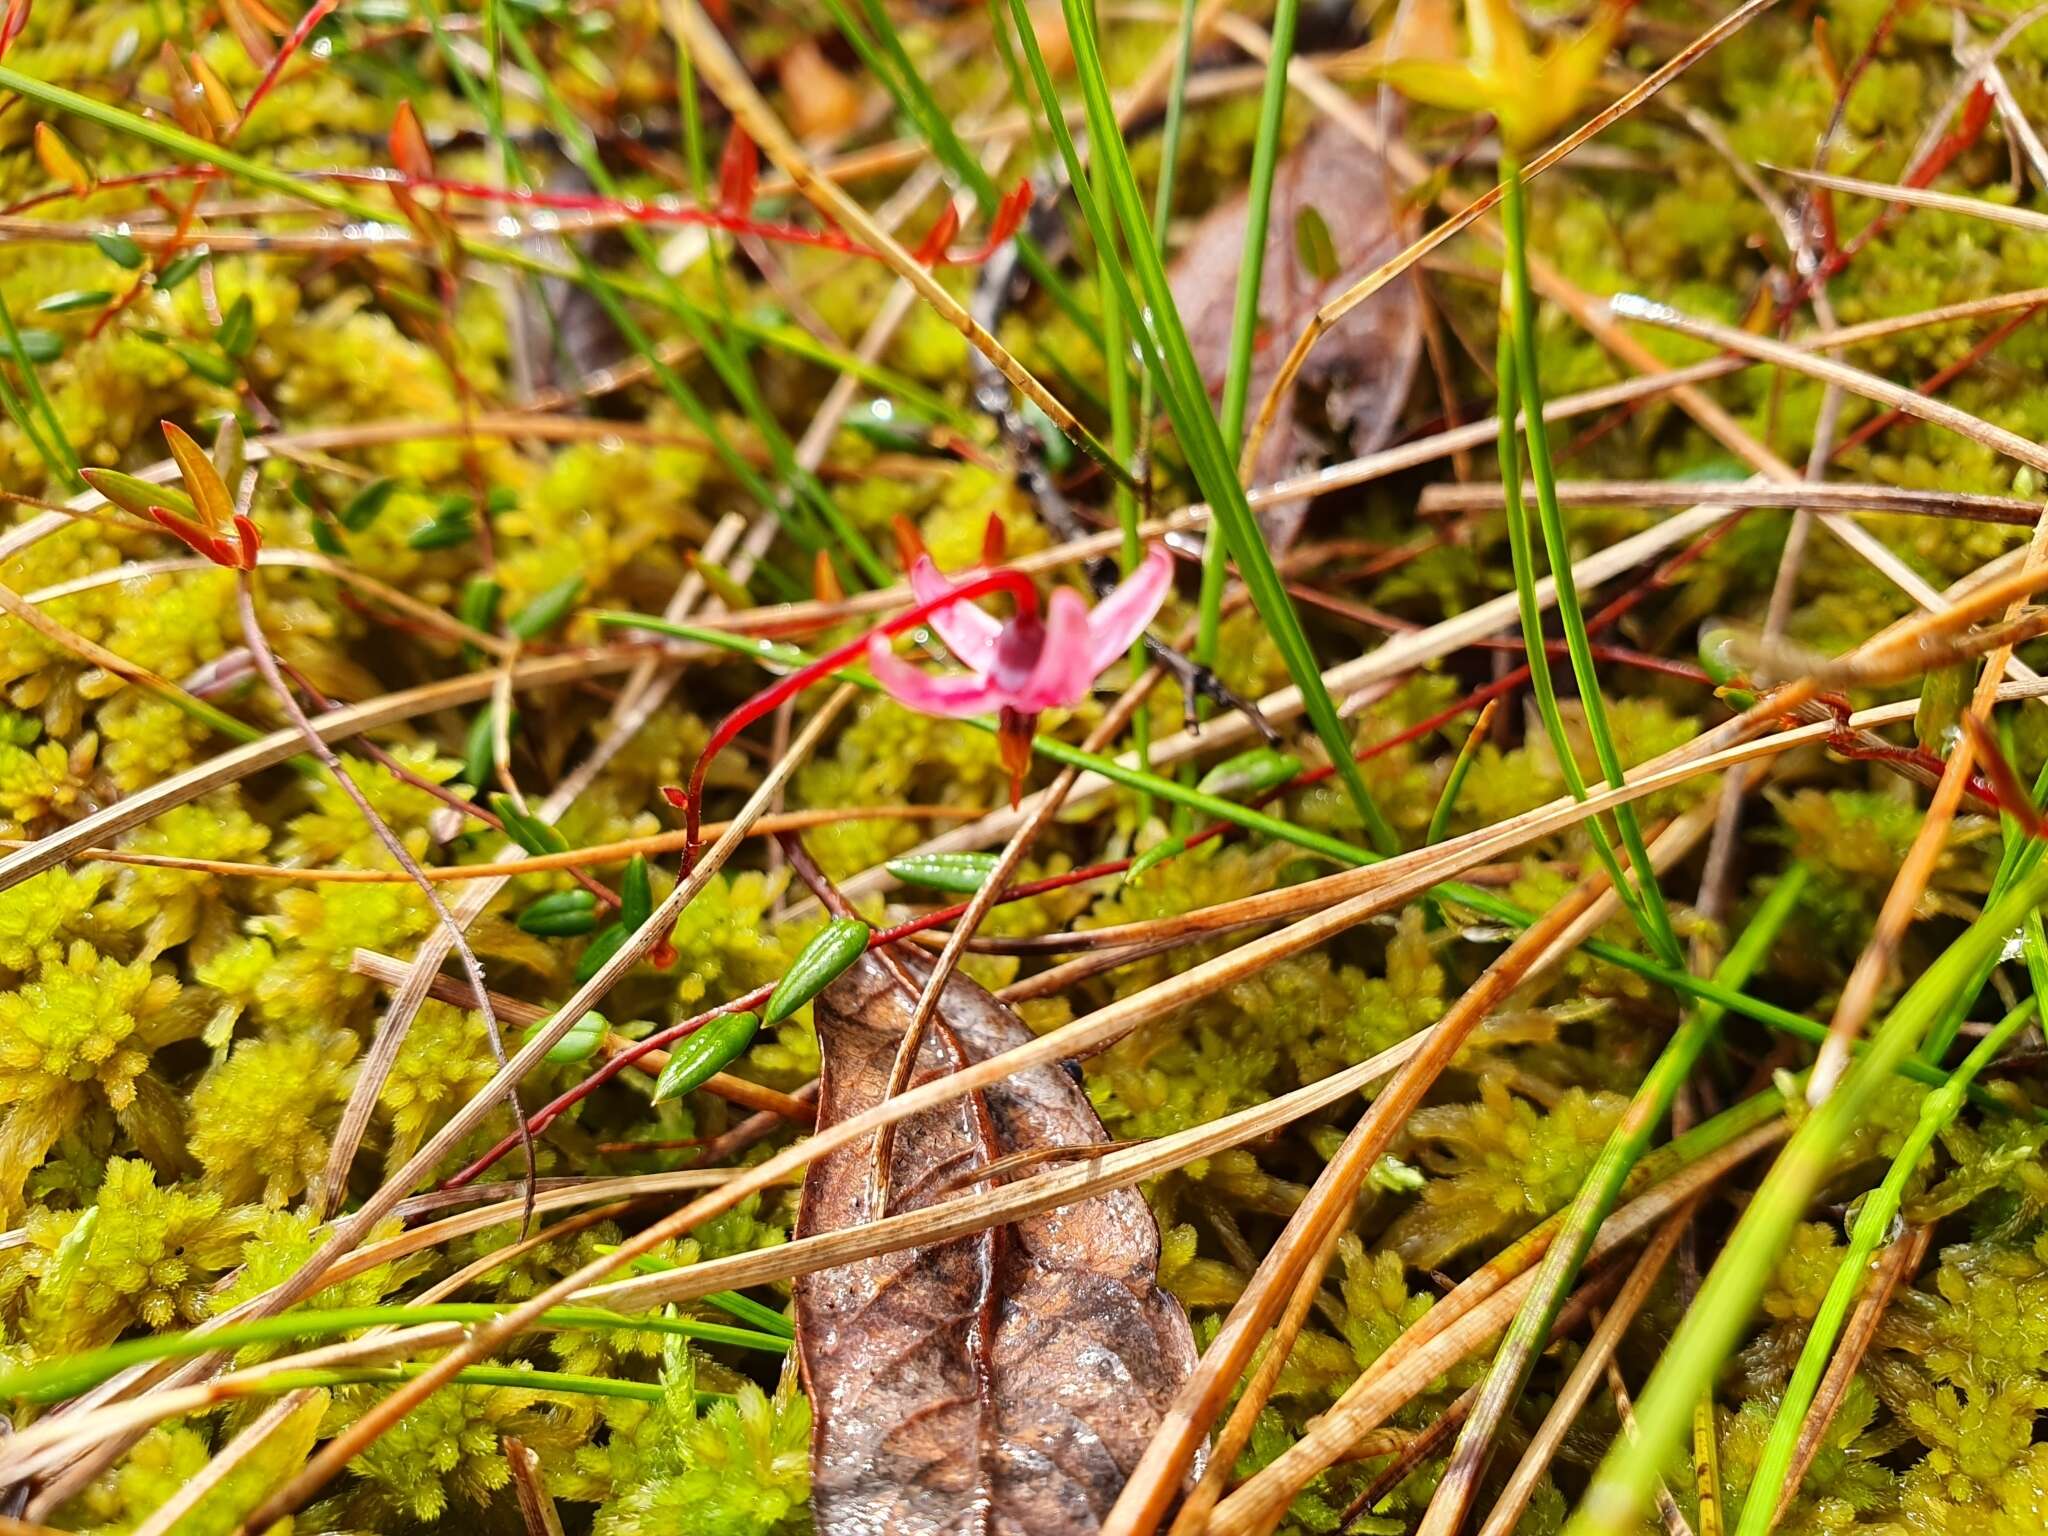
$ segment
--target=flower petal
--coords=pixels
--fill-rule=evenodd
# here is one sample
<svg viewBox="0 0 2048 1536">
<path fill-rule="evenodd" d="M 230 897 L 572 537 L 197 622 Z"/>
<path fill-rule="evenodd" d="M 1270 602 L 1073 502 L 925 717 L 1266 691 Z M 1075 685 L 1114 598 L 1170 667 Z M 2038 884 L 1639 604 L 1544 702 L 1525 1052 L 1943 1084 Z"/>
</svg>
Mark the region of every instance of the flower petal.
<svg viewBox="0 0 2048 1536">
<path fill-rule="evenodd" d="M 1089 612 L 1084 601 L 1074 590 L 1062 587 L 1053 592 L 1046 615 L 1043 647 L 1031 674 L 1007 702 L 1021 713 L 1034 714 L 1049 708 L 1067 708 L 1085 699 L 1098 671 L 1091 652 Z"/>
<path fill-rule="evenodd" d="M 1171 583 L 1173 558 L 1164 546 L 1155 543 L 1137 569 L 1094 608 L 1088 619 L 1088 645 L 1094 672 L 1099 674 L 1130 648 L 1161 608 Z"/>
<path fill-rule="evenodd" d="M 930 674 L 895 655 L 879 635 L 870 642 L 867 660 L 870 671 L 888 694 L 909 707 L 925 714 L 960 718 L 992 713 L 1006 701 L 1004 690 L 979 673 Z"/>
<path fill-rule="evenodd" d="M 934 611 L 928 622 L 962 663 L 978 673 L 988 671 L 1002 623 L 967 600 Z M 921 556 L 910 570 L 910 587 L 921 605 L 933 602 L 956 590 L 958 585 L 941 574 L 929 556 Z"/>
</svg>

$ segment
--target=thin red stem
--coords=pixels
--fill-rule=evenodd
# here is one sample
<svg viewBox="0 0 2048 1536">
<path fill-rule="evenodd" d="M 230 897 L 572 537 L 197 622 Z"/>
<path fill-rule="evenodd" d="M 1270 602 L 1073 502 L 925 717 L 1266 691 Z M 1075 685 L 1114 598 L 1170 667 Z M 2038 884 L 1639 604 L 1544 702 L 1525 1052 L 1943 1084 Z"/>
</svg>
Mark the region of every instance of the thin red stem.
<svg viewBox="0 0 2048 1536">
<path fill-rule="evenodd" d="M 685 875 L 693 867 L 700 844 L 701 808 L 705 775 L 714 757 L 744 729 L 808 687 L 859 658 L 873 639 L 898 635 L 957 603 L 1000 592 L 1010 593 L 1021 615 L 1034 616 L 1039 608 L 1036 589 L 1024 573 L 1006 567 L 980 575 L 936 599 L 913 606 L 766 687 L 725 717 L 699 754 L 681 805 L 685 812 L 688 841 L 683 863 Z"/>
</svg>

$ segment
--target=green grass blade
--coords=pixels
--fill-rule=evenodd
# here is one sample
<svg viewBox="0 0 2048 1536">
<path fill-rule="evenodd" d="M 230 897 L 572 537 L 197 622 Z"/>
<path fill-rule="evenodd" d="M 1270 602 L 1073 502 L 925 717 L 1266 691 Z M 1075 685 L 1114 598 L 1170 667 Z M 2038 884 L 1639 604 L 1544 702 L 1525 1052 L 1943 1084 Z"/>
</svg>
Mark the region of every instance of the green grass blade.
<svg viewBox="0 0 2048 1536">
<path fill-rule="evenodd" d="M 1767 1536 L 1808 1411 L 1850 1310 L 1868 1276 L 1872 1255 L 1892 1234 L 1911 1177 L 1940 1133 L 1963 1107 L 1970 1083 L 2021 1027 L 2034 1018 L 2048 989 L 2043 970 L 2040 914 L 2028 914 L 2025 944 L 2035 991 L 1981 1038 L 1950 1079 L 1923 1098 L 1915 1124 L 1878 1187 L 1864 1198 L 1840 1264 L 1814 1318 L 1750 1482 L 1751 1494 L 1743 1508 L 1736 1536 Z"/>
<path fill-rule="evenodd" d="M 1270 46 L 1248 186 L 1243 254 L 1237 282 L 1220 412 L 1221 440 L 1234 463 L 1240 451 L 1251 373 L 1273 193 L 1288 86 L 1287 71 L 1292 58 L 1299 0 L 1278 0 L 1270 30 Z M 1222 599 L 1227 580 L 1227 553 L 1221 540 L 1210 539 L 1205 545 L 1200 591 L 1195 659 L 1206 665 L 1213 665 L 1219 638 Z"/>
<path fill-rule="evenodd" d="M 1498 449 L 1511 562 L 1515 577 L 1519 620 L 1530 671 L 1530 691 L 1568 791 L 1581 803 L 1589 797 L 1586 782 L 1573 754 L 1552 679 L 1545 641 L 1528 515 L 1522 495 L 1520 446 L 1512 409 L 1504 406 L 1499 414 Z M 1603 821 L 1597 815 L 1586 822 L 1586 831 L 1614 891 L 1640 932 L 1650 931 L 1632 882 L 1628 880 Z M 1503 328 L 1497 351 L 1497 372 L 1502 400 L 1514 400 L 1521 365 L 1508 328 Z M 1671 959 L 1660 951 L 1660 959 Z"/>
<path fill-rule="evenodd" d="M 1502 156 L 1502 218 L 1510 294 L 1509 330 L 1512 335 L 1525 438 L 1546 550 L 1556 588 L 1556 606 L 1596 758 L 1610 786 L 1622 784 L 1625 775 L 1611 733 L 1588 632 L 1576 590 L 1567 531 L 1556 493 L 1554 468 L 1549 449 L 1534 337 L 1534 299 L 1528 271 L 1526 201 L 1517 160 Z M 1613 816 L 1638 878 L 1636 914 L 1650 944 L 1668 964 L 1682 964 L 1682 953 L 1671 924 L 1668 910 L 1633 807 L 1617 806 Z M 1549 679 L 1542 651 L 1531 648 L 1532 678 Z M 1504 396 L 1499 410 L 1504 423 L 1513 419 L 1513 398 Z M 1559 740 L 1560 762 L 1569 763 L 1570 753 Z"/>
<path fill-rule="evenodd" d="M 1105 175 L 1142 299 L 1119 293 L 1148 368 L 1154 373 L 1179 440 L 1233 558 L 1303 698 L 1306 713 L 1325 746 L 1375 849 L 1390 853 L 1398 842 L 1366 786 L 1302 625 L 1276 569 L 1226 449 L 1197 364 L 1177 310 L 1115 116 L 1090 17 L 1083 0 L 1062 0 L 1088 115 L 1091 144 Z M 1091 230 L 1099 245 L 1113 244 L 1104 210 L 1096 207 L 1021 0 L 1011 0 L 1020 40 Z M 1121 267 L 1109 268 L 1118 286 L 1127 287 Z"/>
<path fill-rule="evenodd" d="M 42 384 L 37 366 L 24 349 L 10 306 L 0 296 L 0 320 L 16 367 L 20 370 L 23 385 L 36 412 L 45 424 L 57 454 L 53 466 L 61 483 L 74 487 L 81 486 L 80 462 Z M 32 440 L 48 462 L 52 462 L 41 441 L 32 435 Z M 15 407 L 10 401 L 10 414 Z"/>
<path fill-rule="evenodd" d="M 1538 1267 L 1527 1296 L 1503 1338 L 1452 1454 L 1451 1466 L 1468 1468 L 1487 1454 L 1500 1423 L 1520 1397 L 1595 1237 L 1704 1049 L 1717 1034 L 1726 1010 L 1707 1002 L 1692 1010 L 1654 1061 L 1596 1158 Z M 1714 975 L 1717 982 L 1739 990 L 1766 958 L 1773 943 L 1803 894 L 1810 872 L 1797 862 L 1785 871 Z M 1459 1485 L 1469 1499 L 1475 1482 L 1461 1479 Z"/>
<path fill-rule="evenodd" d="M 1963 935 L 1925 971 L 1890 1013 L 1833 1092 L 1796 1129 L 1755 1194 L 1665 1350 L 1636 1406 L 1639 1435 L 1634 1443 L 1611 1447 L 1578 1511 L 1566 1528 L 1567 1536 L 1619 1536 L 1635 1530 L 1659 1471 L 1678 1450 L 1690 1423 L 1693 1404 L 1739 1340 L 1787 1241 L 1881 1084 L 1907 1063 L 1923 1066 L 1912 1054 L 1930 1027 L 1987 956 L 1997 953 L 2034 907 L 2048 896 L 2048 873 L 2037 870 L 1985 910 Z"/>
<path fill-rule="evenodd" d="M 490 1321 L 515 1308 L 483 1303 L 436 1303 L 301 1310 L 230 1324 L 205 1332 L 195 1330 L 132 1338 L 91 1351 L 0 1372 L 0 1400 L 47 1402 L 72 1397 L 137 1364 L 264 1344 L 333 1337 L 365 1329 L 448 1322 L 466 1324 Z M 544 1312 L 539 1324 L 550 1329 L 653 1332 L 784 1354 L 790 1342 L 785 1335 L 659 1315 L 630 1317 L 594 1307 L 563 1307 Z"/>
<path fill-rule="evenodd" d="M 954 129 L 950 116 L 937 101 L 886 12 L 873 0 L 859 0 L 865 24 L 848 10 L 844 0 L 824 0 L 826 9 L 851 46 L 950 174 L 971 193 L 985 216 L 995 211 L 1002 193 L 984 167 Z M 1050 258 L 1026 230 L 1016 236 L 1020 263 L 1049 298 L 1097 345 L 1103 342 L 1096 317 L 1087 311 Z"/>
</svg>

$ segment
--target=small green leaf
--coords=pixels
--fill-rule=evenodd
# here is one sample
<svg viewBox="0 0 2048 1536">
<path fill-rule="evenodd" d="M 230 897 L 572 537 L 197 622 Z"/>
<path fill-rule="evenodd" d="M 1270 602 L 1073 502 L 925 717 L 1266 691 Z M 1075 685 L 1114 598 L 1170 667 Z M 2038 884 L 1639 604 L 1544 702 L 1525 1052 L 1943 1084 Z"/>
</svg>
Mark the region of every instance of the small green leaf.
<svg viewBox="0 0 2048 1536">
<path fill-rule="evenodd" d="M 474 536 L 474 521 L 471 503 L 465 498 L 445 499 L 433 518 L 415 528 L 407 537 L 408 546 L 420 552 L 452 548 L 467 542 Z"/>
<path fill-rule="evenodd" d="M 61 1288 L 57 1294 L 62 1294 L 75 1284 L 91 1245 L 101 1212 L 98 1204 L 88 1208 L 57 1243 L 46 1278 Z"/>
<path fill-rule="evenodd" d="M 18 351 L 14 339 L 0 338 L 0 359 L 37 364 L 50 362 L 62 355 L 64 341 L 56 332 L 28 326 L 15 332 L 19 345 Z"/>
<path fill-rule="evenodd" d="M 465 624 L 474 629 L 487 632 L 492 629 L 502 591 L 501 585 L 493 578 L 478 576 L 470 579 L 464 586 L 458 606 L 458 618 Z"/>
<path fill-rule="evenodd" d="M 135 240 L 125 233 L 117 231 L 96 231 L 91 236 L 92 242 L 107 258 L 126 270 L 134 270 L 140 267 L 144 260 L 144 253 Z"/>
<path fill-rule="evenodd" d="M 254 343 L 256 331 L 252 300 L 246 293 L 237 297 L 230 306 L 215 333 L 216 342 L 228 357 L 239 360 L 245 357 Z"/>
<path fill-rule="evenodd" d="M 615 921 L 596 933 L 586 947 L 575 968 L 574 979 L 580 985 L 588 981 L 625 943 L 632 931 L 619 922 Z"/>
<path fill-rule="evenodd" d="M 1425 1175 L 1418 1169 L 1389 1154 L 1383 1154 L 1372 1166 L 1367 1177 L 1374 1188 L 1391 1193 L 1413 1193 L 1422 1189 L 1427 1181 Z"/>
<path fill-rule="evenodd" d="M 159 485 L 121 471 L 90 466 L 81 472 L 84 479 L 109 502 L 137 516 L 146 516 L 149 506 L 160 506 L 189 518 L 196 517 L 196 508 L 190 497 L 180 488 L 172 485 Z"/>
<path fill-rule="evenodd" d="M 339 522 L 350 532 L 360 532 L 366 529 L 376 520 L 399 487 L 399 481 L 392 477 L 378 477 L 362 487 L 338 513 Z"/>
<path fill-rule="evenodd" d="M 1914 733 L 1920 747 L 1945 758 L 1954 747 L 1961 733 L 1962 715 L 1968 706 L 1973 684 L 1973 670 L 1966 665 L 1936 669 L 1923 675 L 1921 697 L 1914 719 Z"/>
<path fill-rule="evenodd" d="M 314 544 L 319 551 L 333 557 L 342 558 L 347 556 L 347 546 L 336 531 L 324 518 L 317 517 L 312 520 L 310 531 Z"/>
<path fill-rule="evenodd" d="M 171 291 L 190 278 L 210 257 L 210 251 L 203 247 L 181 253 L 168 262 L 158 274 L 155 287 L 162 292 Z"/>
<path fill-rule="evenodd" d="M 908 855 L 887 861 L 885 867 L 889 874 L 906 883 L 951 892 L 971 894 L 979 890 L 998 862 L 998 855 L 984 852 L 940 852 Z"/>
<path fill-rule="evenodd" d="M 1729 705 L 1738 709 L 1746 709 L 1754 703 L 1756 695 L 1735 685 L 1742 681 L 1744 675 L 1736 654 L 1741 638 L 1734 630 L 1716 627 L 1701 630 L 1698 646 L 1698 656 L 1701 666 Z"/>
<path fill-rule="evenodd" d="M 651 1101 L 657 1104 L 695 1090 L 744 1052 L 760 1027 L 760 1019 L 749 1011 L 714 1018 L 677 1044 L 657 1080 Z"/>
<path fill-rule="evenodd" d="M 1123 876 L 1123 883 L 1128 883 L 1138 878 L 1151 869 L 1186 851 L 1187 843 L 1184 837 L 1174 836 L 1165 838 L 1140 853 L 1134 858 Z"/>
<path fill-rule="evenodd" d="M 847 970 L 864 952 L 873 932 L 866 923 L 856 918 L 837 918 L 828 923 L 803 949 L 773 991 L 763 1012 L 764 1022 L 773 1026 L 788 1018 Z"/>
<path fill-rule="evenodd" d="M 463 781 L 480 790 L 490 782 L 494 763 L 494 727 L 496 708 L 494 703 L 485 706 L 472 721 L 465 738 Z M 517 724 L 519 712 L 514 709 L 508 730 Z"/>
<path fill-rule="evenodd" d="M 1027 398 L 1018 402 L 1018 413 L 1033 430 L 1042 445 L 1046 464 L 1056 473 L 1062 473 L 1073 465 L 1075 450 L 1063 431 L 1054 424 L 1041 407 Z"/>
<path fill-rule="evenodd" d="M 592 1011 L 579 1018 L 556 1044 L 548 1050 L 543 1059 L 549 1063 L 561 1065 L 578 1063 L 588 1060 L 600 1047 L 610 1026 L 602 1014 Z M 556 1015 L 550 1015 L 527 1030 L 522 1038 L 522 1046 L 550 1027 Z"/>
<path fill-rule="evenodd" d="M 510 620 L 509 629 L 522 640 L 532 640 L 552 629 L 571 611 L 583 591 L 584 579 L 580 573 L 563 580 L 534 597 Z"/>
<path fill-rule="evenodd" d="M 1220 796 L 1257 794 L 1285 783 L 1300 774 L 1302 765 L 1298 757 L 1266 747 L 1260 747 L 1246 751 L 1212 767 L 1199 781 L 1197 787 L 1200 792 Z"/>
<path fill-rule="evenodd" d="M 644 855 L 636 854 L 626 863 L 620 886 L 620 922 L 630 930 L 636 930 L 646 923 L 653 910 L 651 883 L 648 863 Z"/>
<path fill-rule="evenodd" d="M 111 302 L 113 295 L 106 290 L 91 289 L 66 291 L 52 295 L 39 303 L 36 308 L 39 313 L 56 314 L 69 313 L 81 310 L 97 308 Z"/>
<path fill-rule="evenodd" d="M 1296 253 L 1304 273 L 1317 283 L 1328 283 L 1338 274 L 1338 258 L 1329 227 L 1320 212 L 1314 206 L 1305 206 L 1297 213 L 1294 226 Z"/>
<path fill-rule="evenodd" d="M 537 856 L 566 851 L 567 840 L 559 830 L 523 811 L 509 794 L 500 792 L 489 795 L 489 806 L 504 824 L 506 835 L 529 853 Z"/>
<path fill-rule="evenodd" d="M 892 451 L 925 454 L 932 452 L 931 439 L 932 424 L 890 400 L 874 399 L 846 415 L 845 426 L 879 448 Z"/>
<path fill-rule="evenodd" d="M 524 932 L 544 936 L 577 936 L 591 932 L 596 926 L 596 902 L 591 892 L 581 889 L 551 893 L 538 899 L 518 914 L 516 924 Z"/>
<path fill-rule="evenodd" d="M 232 387 L 239 373 L 230 359 L 211 349 L 181 342 L 169 342 L 168 349 L 183 361 L 194 374 L 221 387 Z"/>
</svg>

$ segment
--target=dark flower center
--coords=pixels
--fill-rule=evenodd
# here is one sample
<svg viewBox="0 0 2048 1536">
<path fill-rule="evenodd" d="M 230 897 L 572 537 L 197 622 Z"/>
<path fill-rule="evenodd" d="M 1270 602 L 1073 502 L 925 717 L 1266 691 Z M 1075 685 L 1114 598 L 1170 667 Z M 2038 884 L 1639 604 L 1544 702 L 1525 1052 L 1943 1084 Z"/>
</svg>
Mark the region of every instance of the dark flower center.
<svg viewBox="0 0 2048 1536">
<path fill-rule="evenodd" d="M 1004 689 L 1019 689 L 1027 680 L 1039 662 L 1045 642 L 1045 625 L 1035 614 L 1018 615 L 1003 626 L 997 637 L 989 676 Z"/>
</svg>

